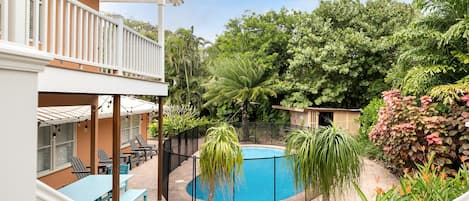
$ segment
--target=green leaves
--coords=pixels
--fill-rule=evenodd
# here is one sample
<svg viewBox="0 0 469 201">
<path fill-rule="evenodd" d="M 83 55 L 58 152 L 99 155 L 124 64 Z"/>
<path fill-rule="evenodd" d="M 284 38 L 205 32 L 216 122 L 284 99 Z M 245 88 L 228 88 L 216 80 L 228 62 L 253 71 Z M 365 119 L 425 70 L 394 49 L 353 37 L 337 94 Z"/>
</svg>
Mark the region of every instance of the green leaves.
<svg viewBox="0 0 469 201">
<path fill-rule="evenodd" d="M 209 197 L 209 201 L 213 200 L 213 195 L 216 185 L 226 185 L 231 188 L 233 185 L 234 177 L 238 176 L 241 172 L 241 166 L 243 162 L 242 151 L 238 140 L 238 136 L 234 127 L 227 124 L 221 124 L 220 126 L 208 128 L 204 144 L 202 144 L 200 152 L 200 175 L 201 181 L 207 183 L 210 191 Z"/>
<path fill-rule="evenodd" d="M 413 17 L 413 9 L 408 5 L 393 1 L 377 0 L 363 4 L 358 1 L 322 1 L 318 9 L 309 14 L 305 14 L 302 20 L 298 22 L 296 30 L 293 34 L 288 47 L 293 56 L 281 86 L 287 86 L 285 99 L 280 103 L 285 106 L 298 105 L 309 103 L 316 105 L 337 107 L 356 108 L 361 107 L 380 92 L 388 87 L 383 80 L 395 57 L 395 46 L 389 39 L 393 33 L 406 26 Z"/>
<path fill-rule="evenodd" d="M 244 107 L 244 103 L 255 102 L 261 100 L 268 100 L 269 97 L 275 97 L 276 95 L 275 91 L 271 88 L 271 80 L 265 75 L 265 69 L 256 65 L 251 58 L 243 57 L 236 57 L 232 58 L 221 58 L 215 61 L 209 70 L 212 76 L 211 80 L 204 85 L 208 91 L 204 94 L 204 98 L 208 101 L 203 105 L 207 107 L 212 105 L 217 106 L 233 102 Z"/>
<path fill-rule="evenodd" d="M 292 169 L 297 188 L 304 187 L 305 190 L 311 190 L 322 193 L 324 198 L 328 198 L 340 189 L 348 187 L 350 183 L 357 180 L 359 176 L 362 163 L 358 153 L 358 146 L 356 142 L 351 136 L 340 129 L 333 127 L 326 127 L 313 130 L 296 130 L 290 133 L 286 138 L 287 145 L 285 151 L 287 155 L 291 155 L 289 159 L 292 164 Z"/>
</svg>

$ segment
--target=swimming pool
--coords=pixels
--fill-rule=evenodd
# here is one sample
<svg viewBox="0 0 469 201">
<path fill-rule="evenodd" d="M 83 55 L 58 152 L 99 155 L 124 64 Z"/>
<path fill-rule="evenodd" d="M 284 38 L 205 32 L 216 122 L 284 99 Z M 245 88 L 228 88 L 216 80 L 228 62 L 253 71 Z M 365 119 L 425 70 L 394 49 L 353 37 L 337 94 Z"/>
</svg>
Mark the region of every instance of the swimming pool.
<svg viewBox="0 0 469 201">
<path fill-rule="evenodd" d="M 274 201 L 274 191 L 275 193 L 275 200 L 282 200 L 293 196 L 299 192 L 295 188 L 292 174 L 284 156 L 284 150 L 280 149 L 259 147 L 242 147 L 244 160 L 242 174 L 235 182 L 234 195 L 233 190 L 226 187 L 220 187 L 215 190 L 214 201 L 232 201 L 234 196 L 234 201 Z M 202 185 L 198 176 L 196 179 L 196 183 L 195 198 L 203 200 L 207 200 L 208 196 L 208 188 Z M 186 191 L 192 196 L 194 181 L 192 181 L 186 186 Z M 274 189 L 274 178 L 275 180 L 275 192 Z M 274 175 L 274 165 L 276 170 Z M 274 162 L 274 156 L 276 157 Z"/>
</svg>

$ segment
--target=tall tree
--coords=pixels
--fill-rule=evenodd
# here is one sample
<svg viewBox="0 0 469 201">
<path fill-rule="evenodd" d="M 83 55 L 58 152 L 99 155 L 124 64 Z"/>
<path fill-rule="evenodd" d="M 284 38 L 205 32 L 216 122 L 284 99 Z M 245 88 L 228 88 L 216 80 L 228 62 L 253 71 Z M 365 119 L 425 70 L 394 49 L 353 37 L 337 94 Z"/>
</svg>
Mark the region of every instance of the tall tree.
<svg viewBox="0 0 469 201">
<path fill-rule="evenodd" d="M 225 32 L 217 38 L 216 42 L 208 50 L 210 60 L 217 60 L 218 58 L 229 57 L 236 55 L 241 55 L 250 58 L 257 65 L 264 68 L 266 75 L 274 78 L 283 76 L 288 66 L 288 60 L 292 58 L 292 54 L 288 52 L 288 42 L 291 38 L 292 34 L 295 29 L 295 24 L 301 19 L 302 13 L 285 9 L 278 11 L 270 11 L 261 14 L 247 11 L 239 18 L 232 19 L 227 23 Z M 271 105 L 280 102 L 281 96 L 274 97 L 264 101 L 258 102 L 253 110 L 248 111 L 252 119 L 269 121 L 277 119 L 279 114 L 272 110 Z M 233 115 L 237 110 L 230 103 L 217 107 L 217 115 Z"/>
<path fill-rule="evenodd" d="M 469 46 L 469 35 L 467 31 L 469 28 L 469 1 L 465 0 L 417 0 L 413 3 L 422 11 L 423 15 L 404 30 L 395 34 L 394 40 L 402 44 L 400 49 L 400 54 L 398 62 L 388 76 L 388 80 L 392 83 L 394 87 L 399 88 L 406 95 L 415 95 L 420 96 L 430 92 L 436 97 L 442 99 L 447 103 L 451 103 L 461 95 L 468 92 L 469 86 L 468 82 Z"/>
<path fill-rule="evenodd" d="M 392 0 L 371 0 L 363 4 L 356 0 L 338 0 L 336 1 L 322 1 L 319 7 L 310 14 L 306 15 L 297 25 L 289 44 L 289 51 L 294 55 L 292 59 L 282 82 L 278 85 L 279 93 L 287 93 L 286 97 L 282 100 L 281 104 L 286 106 L 305 107 L 314 105 L 353 108 L 361 107 L 374 97 L 378 96 L 380 92 L 388 87 L 384 82 L 384 78 L 387 72 L 391 67 L 394 59 L 396 46 L 390 43 L 389 39 L 394 32 L 402 28 L 410 22 L 415 12 L 410 5 Z"/>
<path fill-rule="evenodd" d="M 257 66 L 250 58 L 244 57 L 234 57 L 230 58 L 221 58 L 214 62 L 209 71 L 212 77 L 210 81 L 205 84 L 207 91 L 204 95 L 206 102 L 203 106 L 208 106 L 212 105 L 216 106 L 226 104 L 234 103 L 237 105 L 241 106 L 242 116 L 242 122 L 244 135 L 248 135 L 248 129 L 247 125 L 248 121 L 248 106 L 252 103 L 263 99 L 265 100 L 276 95 L 275 91 L 272 90 L 271 85 L 271 80 L 266 74 L 264 68 Z"/>
<path fill-rule="evenodd" d="M 202 38 L 198 37 L 193 34 L 194 31 L 192 27 L 191 29 L 179 29 L 173 33 L 167 34 L 166 41 L 166 76 L 169 83 L 169 102 L 172 104 L 181 104 L 192 105 L 199 109 L 202 107 L 202 97 L 203 89 L 201 86 L 202 82 L 206 80 L 207 74 L 205 66 L 204 67 L 205 47 L 208 42 Z"/>
</svg>

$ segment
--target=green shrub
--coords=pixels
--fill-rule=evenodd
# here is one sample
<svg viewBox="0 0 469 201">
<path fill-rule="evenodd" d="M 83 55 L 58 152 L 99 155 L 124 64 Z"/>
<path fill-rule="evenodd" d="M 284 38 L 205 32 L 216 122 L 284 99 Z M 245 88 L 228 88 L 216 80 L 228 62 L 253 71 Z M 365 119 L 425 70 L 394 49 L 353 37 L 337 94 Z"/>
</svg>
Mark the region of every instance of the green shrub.
<svg viewBox="0 0 469 201">
<path fill-rule="evenodd" d="M 359 145 L 360 154 L 369 158 L 374 159 L 384 160 L 384 154 L 381 148 L 372 143 L 369 138 L 368 135 L 373 127 L 378 121 L 378 113 L 381 107 L 385 106 L 383 99 L 373 98 L 367 106 L 363 108 L 362 113 L 359 119 L 360 125 L 359 134 L 357 137 L 357 141 Z"/>
<path fill-rule="evenodd" d="M 359 118 L 360 127 L 359 132 L 359 134 L 367 137 L 373 127 L 378 121 L 378 113 L 381 107 L 384 107 L 385 105 L 383 100 L 378 98 L 373 98 L 367 106 L 363 108 L 362 112 Z"/>
<path fill-rule="evenodd" d="M 211 123 L 207 118 L 203 117 L 198 117 L 198 113 L 196 111 L 193 107 L 187 106 L 181 105 L 183 106 L 168 106 L 169 110 L 165 111 L 165 115 L 163 118 L 163 132 L 164 136 L 169 136 L 176 135 L 180 132 L 199 126 L 207 125 Z M 151 123 L 149 127 L 149 137 L 158 137 L 158 122 L 156 121 Z"/>
</svg>

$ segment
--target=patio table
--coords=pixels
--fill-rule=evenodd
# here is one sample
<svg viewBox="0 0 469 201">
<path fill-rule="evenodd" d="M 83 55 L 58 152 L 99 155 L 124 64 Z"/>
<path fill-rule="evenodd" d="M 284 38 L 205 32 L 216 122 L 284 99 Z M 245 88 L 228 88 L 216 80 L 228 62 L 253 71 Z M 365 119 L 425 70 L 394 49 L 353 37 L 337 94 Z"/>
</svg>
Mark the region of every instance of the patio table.
<svg viewBox="0 0 469 201">
<path fill-rule="evenodd" d="M 112 190 L 112 175 L 90 175 L 86 177 L 68 185 L 58 190 L 60 192 L 75 201 L 91 201 L 96 200 L 100 198 L 105 195 Z M 120 186 L 126 185 L 126 183 L 133 175 L 127 174 L 129 175 L 124 175 L 120 174 Z"/>
</svg>

